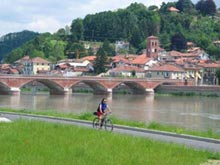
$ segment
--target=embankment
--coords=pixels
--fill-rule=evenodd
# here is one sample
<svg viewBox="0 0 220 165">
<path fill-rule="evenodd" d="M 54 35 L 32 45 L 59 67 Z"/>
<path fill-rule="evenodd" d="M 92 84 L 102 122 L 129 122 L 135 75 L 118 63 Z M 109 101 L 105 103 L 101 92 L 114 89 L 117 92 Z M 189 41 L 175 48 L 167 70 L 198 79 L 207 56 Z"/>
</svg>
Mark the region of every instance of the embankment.
<svg viewBox="0 0 220 165">
<path fill-rule="evenodd" d="M 195 95 L 212 96 L 216 96 L 220 97 L 220 86 L 193 86 L 187 85 L 183 86 L 165 85 L 161 85 L 155 89 L 155 93 L 164 94 L 168 94 L 185 95 Z"/>
</svg>

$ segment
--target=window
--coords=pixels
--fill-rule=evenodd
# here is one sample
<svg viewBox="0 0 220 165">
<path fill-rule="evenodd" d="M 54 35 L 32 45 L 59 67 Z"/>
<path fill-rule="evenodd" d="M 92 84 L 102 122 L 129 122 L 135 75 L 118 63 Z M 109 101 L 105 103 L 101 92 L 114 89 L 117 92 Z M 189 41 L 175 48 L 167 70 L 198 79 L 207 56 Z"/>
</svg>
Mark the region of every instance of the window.
<svg viewBox="0 0 220 165">
<path fill-rule="evenodd" d="M 164 72 L 164 77 L 169 77 L 169 73 L 168 72 Z"/>
</svg>

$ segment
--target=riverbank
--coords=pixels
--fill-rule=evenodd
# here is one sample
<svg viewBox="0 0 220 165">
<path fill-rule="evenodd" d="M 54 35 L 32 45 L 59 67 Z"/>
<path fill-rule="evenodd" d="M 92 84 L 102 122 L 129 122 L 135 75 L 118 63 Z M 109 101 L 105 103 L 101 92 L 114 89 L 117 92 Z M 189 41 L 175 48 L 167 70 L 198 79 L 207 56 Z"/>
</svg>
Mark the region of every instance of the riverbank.
<svg viewBox="0 0 220 165">
<path fill-rule="evenodd" d="M 220 97 L 220 86 L 193 86 L 187 85 L 183 86 L 167 85 L 162 85 L 155 89 L 155 93 L 162 94 L 168 94 L 177 95 L 192 96 L 197 95 L 201 96 L 216 97 Z"/>
<path fill-rule="evenodd" d="M 111 116 L 112 119 L 114 124 L 129 126 L 133 127 L 150 129 L 155 130 L 170 132 L 178 134 L 183 134 L 209 138 L 220 139 L 220 133 L 216 133 L 212 130 L 210 129 L 206 131 L 199 131 L 191 130 L 181 127 L 177 127 L 169 125 L 164 125 L 154 122 L 147 124 L 143 122 L 140 122 L 128 120 L 121 120 L 114 116 Z M 79 114 L 67 113 L 61 113 L 50 110 L 51 111 L 40 111 L 20 110 L 14 110 L 6 108 L 0 108 L 0 115 L 2 110 L 2 112 L 12 112 L 28 114 L 32 114 L 49 116 L 60 117 L 73 119 L 77 119 L 91 121 L 94 119 L 94 115 L 92 113 L 88 112 L 83 113 Z"/>
<path fill-rule="evenodd" d="M 187 147 L 169 143 L 165 143 L 138 137 L 112 133 L 104 131 L 100 131 L 88 128 L 73 126 L 75 125 L 66 125 L 58 123 L 49 123 L 40 121 L 18 120 L 9 124 L 7 123 L 1 123 L 0 131 L 1 133 L 0 139 L 1 151 L 0 149 L 1 158 L 0 163 L 3 164 L 104 164 L 138 164 L 142 165 L 149 164 L 177 165 L 194 164 L 204 164 L 212 158 L 212 161 L 220 159 L 219 153 L 213 153 L 206 151 L 195 150 Z M 102 152 L 100 157 L 100 147 L 106 152 Z"/>
</svg>

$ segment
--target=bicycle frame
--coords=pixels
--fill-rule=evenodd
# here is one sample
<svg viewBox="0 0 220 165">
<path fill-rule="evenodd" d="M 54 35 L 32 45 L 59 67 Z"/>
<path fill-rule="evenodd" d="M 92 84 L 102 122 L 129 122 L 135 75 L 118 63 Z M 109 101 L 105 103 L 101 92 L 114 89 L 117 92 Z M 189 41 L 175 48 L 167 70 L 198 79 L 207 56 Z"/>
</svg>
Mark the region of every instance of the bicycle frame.
<svg viewBox="0 0 220 165">
<path fill-rule="evenodd" d="M 106 113 L 101 120 L 101 127 L 100 127 L 100 121 L 98 117 L 95 117 L 93 121 L 93 128 L 97 128 L 102 128 L 103 125 L 105 129 L 105 130 L 110 131 L 114 130 L 113 129 L 113 124 L 111 120 L 108 116 L 110 113 Z"/>
</svg>

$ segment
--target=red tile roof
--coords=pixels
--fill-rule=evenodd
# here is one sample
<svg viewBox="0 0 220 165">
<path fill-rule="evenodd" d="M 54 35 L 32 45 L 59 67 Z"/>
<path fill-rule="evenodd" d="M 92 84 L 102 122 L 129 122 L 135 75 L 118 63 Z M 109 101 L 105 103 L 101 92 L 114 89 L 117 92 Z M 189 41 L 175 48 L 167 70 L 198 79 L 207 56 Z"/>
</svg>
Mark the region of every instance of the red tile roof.
<svg viewBox="0 0 220 165">
<path fill-rule="evenodd" d="M 153 36 L 149 36 L 148 39 L 158 39 L 158 37 L 151 35 Z"/>
<path fill-rule="evenodd" d="M 134 66 L 121 66 L 111 69 L 111 72 L 122 72 L 122 71 L 126 72 L 127 70 L 127 72 L 134 71 L 138 72 L 142 72 L 146 71 L 142 68 L 141 68 Z"/>
<path fill-rule="evenodd" d="M 131 62 L 133 64 L 139 65 L 143 65 L 152 60 L 152 58 L 147 57 L 146 54 L 141 54 L 143 55 L 136 56 L 138 57 Z"/>
<path fill-rule="evenodd" d="M 21 60 L 29 60 L 31 58 L 27 55 L 23 57 L 22 56 Z"/>
<path fill-rule="evenodd" d="M 8 69 L 10 66 L 10 64 L 1 64 L 0 67 L 0 69 Z"/>
<path fill-rule="evenodd" d="M 149 71 L 163 71 L 178 72 L 184 72 L 184 70 L 183 69 L 178 67 L 174 65 L 169 64 L 165 64 L 160 66 L 156 66 L 154 67 L 149 69 Z"/>
<path fill-rule="evenodd" d="M 199 65 L 205 68 L 219 68 L 220 70 L 220 63 L 200 63 Z"/>
<path fill-rule="evenodd" d="M 168 11 L 173 12 L 179 12 L 179 10 L 178 9 L 174 7 L 170 7 L 169 9 L 168 7 Z"/>
<path fill-rule="evenodd" d="M 60 64 L 58 65 L 60 69 L 65 69 L 69 67 L 65 62 L 64 64 Z"/>
<path fill-rule="evenodd" d="M 95 61 L 96 57 L 97 56 L 88 56 L 81 58 L 82 60 Z"/>
<path fill-rule="evenodd" d="M 14 62 L 17 63 L 21 63 L 23 61 L 31 61 L 35 63 L 48 63 L 46 64 L 50 63 L 50 62 L 40 57 L 36 57 L 31 59 L 29 56 L 25 56 L 20 59 Z"/>
<path fill-rule="evenodd" d="M 13 68 L 10 69 L 11 73 L 18 74 L 19 73 L 17 69 L 11 69 Z"/>
<path fill-rule="evenodd" d="M 32 59 L 32 62 L 37 63 L 44 63 L 49 64 L 50 62 L 40 57 L 36 57 Z"/>
<path fill-rule="evenodd" d="M 170 56 L 177 57 L 196 57 L 200 54 L 196 53 L 183 53 L 176 51 L 170 51 L 169 54 Z"/>
<path fill-rule="evenodd" d="M 113 61 L 113 62 L 117 63 L 121 61 L 123 61 L 123 62 L 128 64 L 131 62 L 127 59 L 126 58 L 125 56 L 118 55 L 116 56 L 115 56 L 111 58 Z"/>
</svg>

